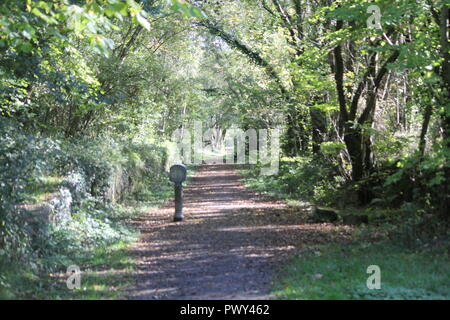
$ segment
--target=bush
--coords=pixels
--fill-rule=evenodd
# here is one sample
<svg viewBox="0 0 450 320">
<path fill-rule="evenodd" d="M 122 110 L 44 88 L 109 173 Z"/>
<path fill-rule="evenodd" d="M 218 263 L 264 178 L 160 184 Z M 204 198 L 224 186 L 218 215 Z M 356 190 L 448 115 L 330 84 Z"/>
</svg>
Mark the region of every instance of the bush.
<svg viewBox="0 0 450 320">
<path fill-rule="evenodd" d="M 429 213 L 438 212 L 440 203 L 445 200 L 445 178 L 444 173 L 448 162 L 447 157 L 442 149 L 437 151 L 428 153 L 422 157 L 417 154 L 410 155 L 399 159 L 392 164 L 381 169 L 377 174 L 380 178 L 374 189 L 377 198 L 372 202 L 388 207 L 401 207 L 409 203 L 413 203 L 420 209 L 426 209 Z"/>
<path fill-rule="evenodd" d="M 21 125 L 13 120 L 5 118 L 0 118 L 0 249 L 1 247 L 0 256 L 5 264 L 12 260 L 23 260 L 30 254 L 29 239 L 25 231 L 27 223 L 24 219 L 23 210 L 20 206 L 27 198 L 26 189 L 36 182 L 37 177 L 49 168 L 52 156 L 58 149 L 58 144 L 49 139 L 41 139 L 25 133 L 21 129 Z"/>
<path fill-rule="evenodd" d="M 335 201 L 334 195 L 344 181 L 338 176 L 336 171 L 332 164 L 328 163 L 324 160 L 312 157 L 298 157 L 296 158 L 283 158 L 280 170 L 280 181 L 285 185 L 288 192 L 300 198 L 315 202 L 328 203 Z"/>
<path fill-rule="evenodd" d="M 249 186 L 259 191 L 270 193 L 277 196 L 287 196 L 288 198 L 299 199 L 319 203 L 323 205 L 328 205 L 337 202 L 340 197 L 340 189 L 343 185 L 345 181 L 338 173 L 337 167 L 324 159 L 313 157 L 302 156 L 293 158 L 285 157 L 281 159 L 279 174 L 276 176 L 256 176 L 259 169 L 257 167 L 252 173 L 252 177 L 247 180 Z"/>
<path fill-rule="evenodd" d="M 49 168 L 50 163 L 49 159 L 58 148 L 58 144 L 49 139 L 41 139 L 25 133 L 21 129 L 21 125 L 14 121 L 4 118 L 0 118 L 0 210 L 3 214 L 26 199 L 26 187 L 36 182 L 36 178 L 43 172 Z"/>
<path fill-rule="evenodd" d="M 167 156 L 164 148 L 144 143 L 133 143 L 129 141 L 118 142 L 110 138 L 105 137 L 96 139 L 84 139 L 64 144 L 62 150 L 65 156 L 60 159 L 60 171 L 65 172 L 71 172 L 71 178 L 79 181 L 78 184 L 81 189 L 78 193 L 86 192 L 93 196 L 101 199 L 105 202 L 117 202 L 145 187 L 145 181 L 159 177 L 164 170 Z M 75 185 L 67 178 L 66 183 L 71 190 L 75 189 Z"/>
<path fill-rule="evenodd" d="M 23 294 L 15 291 L 12 284 L 16 278 L 24 279 L 31 275 L 35 278 L 40 274 L 52 272 L 70 264 L 80 256 L 88 254 L 97 248 L 105 248 L 116 242 L 128 242 L 135 236 L 130 228 L 126 227 L 121 218 L 123 212 L 118 210 L 114 203 L 135 195 L 161 179 L 166 165 L 167 153 L 164 148 L 143 142 L 119 141 L 107 137 L 59 142 L 25 133 L 21 125 L 8 119 L 0 118 L 0 296 Z M 24 205 L 30 201 L 30 190 L 36 189 L 41 178 L 50 175 L 62 176 L 60 187 L 68 189 L 73 200 L 69 218 L 51 223 L 49 221 L 38 231 L 28 228 L 27 213 Z"/>
</svg>

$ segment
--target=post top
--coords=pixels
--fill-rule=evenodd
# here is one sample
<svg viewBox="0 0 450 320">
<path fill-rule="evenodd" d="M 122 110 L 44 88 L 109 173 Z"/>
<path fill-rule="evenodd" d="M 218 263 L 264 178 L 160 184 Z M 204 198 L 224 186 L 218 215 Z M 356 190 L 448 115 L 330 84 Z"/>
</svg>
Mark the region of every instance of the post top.
<svg viewBox="0 0 450 320">
<path fill-rule="evenodd" d="M 180 183 L 186 180 L 187 172 L 187 168 L 185 165 L 181 164 L 176 164 L 172 166 L 171 166 L 169 175 L 170 181 L 174 182 L 175 183 Z"/>
</svg>

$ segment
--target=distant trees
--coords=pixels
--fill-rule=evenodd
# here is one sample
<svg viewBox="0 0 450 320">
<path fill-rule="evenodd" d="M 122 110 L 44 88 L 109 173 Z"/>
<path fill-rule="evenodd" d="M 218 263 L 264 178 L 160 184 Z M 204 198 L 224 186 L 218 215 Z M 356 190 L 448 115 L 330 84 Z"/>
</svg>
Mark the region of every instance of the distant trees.
<svg viewBox="0 0 450 320">
<path fill-rule="evenodd" d="M 68 138 L 105 132 L 131 138 L 144 135 L 153 138 L 168 138 L 174 130 L 200 119 L 212 126 L 227 128 L 233 123 L 245 128 L 264 128 L 284 123 L 283 154 L 292 157 L 307 153 L 333 159 L 343 176 L 359 187 L 360 203 L 367 204 L 374 198 L 373 183 L 415 180 L 418 194 L 425 189 L 433 191 L 434 202 L 439 202 L 440 212 L 448 212 L 449 167 L 448 163 L 450 98 L 449 1 L 383 0 L 376 1 L 356 0 L 335 1 L 327 0 L 247 0 L 227 2 L 194 0 L 190 1 L 146 1 L 98 0 L 79 3 L 64 1 L 19 1 L 5 0 L 0 9 L 0 112 L 2 117 L 16 119 L 27 130 Z M 377 4 L 381 14 L 380 28 L 369 28 L 367 8 Z M 393 169 L 396 174 L 389 180 L 380 172 Z M 409 170 L 407 163 L 415 163 L 421 170 Z"/>
<path fill-rule="evenodd" d="M 401 160 L 403 151 L 414 157 L 417 152 L 435 159 L 433 170 L 444 169 L 443 186 L 448 186 L 448 165 L 436 160 L 443 151 L 448 149 L 448 99 L 449 22 L 448 18 L 449 3 L 445 1 L 368 1 L 356 0 L 340 1 L 257 0 L 236 2 L 230 5 L 200 1 L 192 2 L 202 6 L 208 16 L 198 24 L 246 56 L 268 74 L 271 80 L 278 88 L 285 105 L 282 110 L 286 116 L 284 153 L 290 156 L 306 152 L 321 153 L 321 145 L 334 143 L 337 149 L 336 161 L 342 165 L 345 172 L 345 162 L 351 165 L 351 180 L 359 185 L 359 197 L 362 204 L 368 204 L 373 197 L 370 184 L 371 176 L 393 159 Z M 381 13 L 380 28 L 373 28 L 367 23 L 370 16 L 367 10 L 370 5 L 377 5 Z M 388 140 L 398 148 L 391 147 L 389 156 L 384 152 Z M 399 141 L 408 136 L 409 143 Z M 447 205 L 448 198 L 439 200 Z M 430 175 L 440 174 L 436 171 Z"/>
<path fill-rule="evenodd" d="M 198 17 L 203 14 L 194 7 L 175 0 L 168 3 L 163 1 L 101 0 L 83 2 L 55 1 L 19 1 L 5 0 L 0 9 L 0 81 L 0 113 L 2 117 L 11 117 L 25 124 L 26 128 L 65 137 L 71 137 L 119 126 L 123 129 L 138 131 L 146 112 L 152 107 L 151 103 L 142 101 L 150 86 L 156 82 L 151 79 L 153 73 L 165 74 L 160 72 L 161 63 L 153 60 L 157 50 L 168 41 L 174 40 L 179 33 L 186 16 Z M 163 19 L 171 19 L 175 24 L 160 26 Z M 155 29 L 150 34 L 151 24 Z"/>
</svg>

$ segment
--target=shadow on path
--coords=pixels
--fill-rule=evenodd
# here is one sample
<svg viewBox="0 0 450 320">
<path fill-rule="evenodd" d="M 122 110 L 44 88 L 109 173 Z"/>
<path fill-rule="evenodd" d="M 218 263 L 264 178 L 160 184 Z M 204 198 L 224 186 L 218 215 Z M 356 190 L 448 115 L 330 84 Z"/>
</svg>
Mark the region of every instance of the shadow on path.
<svg viewBox="0 0 450 320">
<path fill-rule="evenodd" d="M 240 177 L 233 165 L 205 165 L 200 167 L 191 184 L 184 190 L 184 206 L 185 221 L 176 223 L 172 222 L 174 211 L 172 201 L 165 207 L 153 210 L 136 222 L 142 234 L 139 244 L 133 249 L 139 257 L 139 263 L 136 287 L 130 289 L 128 293 L 130 299 L 270 299 L 270 286 L 276 270 L 299 249 L 306 245 L 336 241 L 336 236 L 344 240 L 349 236 L 350 227 L 327 224 L 311 224 L 306 222 L 306 209 L 303 213 L 300 208 L 292 208 L 281 202 L 265 198 L 245 188 L 240 181 Z"/>
</svg>

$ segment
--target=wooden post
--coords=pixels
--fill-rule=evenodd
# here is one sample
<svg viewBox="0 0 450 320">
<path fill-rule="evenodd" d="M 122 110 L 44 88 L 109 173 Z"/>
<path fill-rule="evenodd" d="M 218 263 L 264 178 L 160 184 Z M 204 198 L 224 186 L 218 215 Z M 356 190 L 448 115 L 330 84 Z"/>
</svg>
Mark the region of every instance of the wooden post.
<svg viewBox="0 0 450 320">
<path fill-rule="evenodd" d="M 184 219 L 183 212 L 183 192 L 182 183 L 175 183 L 174 189 L 175 191 L 175 209 L 174 222 L 184 221 L 182 220 Z"/>
<path fill-rule="evenodd" d="M 175 209 L 174 222 L 183 221 L 184 218 L 183 213 L 183 197 L 182 182 L 186 180 L 187 170 L 186 166 L 181 164 L 176 164 L 178 165 L 173 165 L 170 169 L 170 181 L 174 182 L 175 204 Z"/>
</svg>

